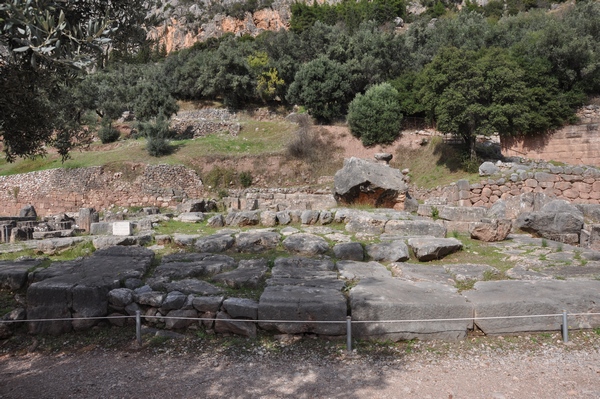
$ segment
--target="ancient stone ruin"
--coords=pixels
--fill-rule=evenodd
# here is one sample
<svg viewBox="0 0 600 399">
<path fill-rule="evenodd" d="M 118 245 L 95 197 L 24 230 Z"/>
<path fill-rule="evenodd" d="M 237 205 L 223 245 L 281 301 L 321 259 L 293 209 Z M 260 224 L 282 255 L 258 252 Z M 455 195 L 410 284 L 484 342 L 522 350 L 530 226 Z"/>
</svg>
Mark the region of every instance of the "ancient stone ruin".
<svg viewBox="0 0 600 399">
<path fill-rule="evenodd" d="M 248 192 L 234 204 L 227 212 L 217 212 L 218 203 L 205 199 L 182 201 L 174 212 L 164 214 L 156 207 L 147 207 L 135 212 L 103 212 L 102 218 L 93 208 L 83 208 L 77 213 L 27 220 L 14 219 L 14 223 L 29 223 L 32 230 L 27 240 L 0 245 L 2 252 L 30 250 L 39 255 L 56 253 L 88 241 L 90 255 L 69 261 L 50 262 L 39 256 L 0 262 L 0 289 L 18 293 L 24 300 L 3 319 L 26 321 L 30 333 L 58 334 L 106 323 L 129 326 L 138 310 L 146 327 L 176 330 L 203 328 L 214 332 L 255 337 L 259 329 L 287 334 L 345 335 L 345 318 L 368 323 L 353 324 L 353 337 L 365 339 L 461 339 L 476 328 L 486 334 L 500 334 L 560 330 L 561 318 L 480 319 L 489 316 L 499 317 L 562 313 L 563 308 L 574 314 L 569 321 L 570 328 L 599 328 L 600 280 L 600 204 L 574 204 L 542 192 L 533 191 L 496 199 L 492 206 L 456 206 L 475 190 L 469 182 L 458 182 L 443 193 L 457 195 L 427 199 L 413 211 L 384 208 L 365 210 L 339 207 L 330 193 L 301 197 L 299 193 L 271 192 L 268 197 L 259 192 Z M 503 261 L 492 264 L 445 262 L 455 252 L 471 253 L 462 233 L 497 251 Z M 158 235 L 154 228 L 172 220 L 196 226 L 197 233 Z M 373 177 L 363 170 L 358 195 L 381 194 L 393 188 L 372 189 Z M 11 326 L 0 323 L 0 336 L 10 336 Z M 441 322 L 402 322 L 402 320 L 461 319 Z M 390 166 L 369 162 L 365 164 L 368 171 Z M 171 252 L 158 259 L 155 252 L 171 246 Z M 404 187 L 400 171 L 395 190 Z M 320 202 L 328 206 L 306 208 Z"/>
</svg>

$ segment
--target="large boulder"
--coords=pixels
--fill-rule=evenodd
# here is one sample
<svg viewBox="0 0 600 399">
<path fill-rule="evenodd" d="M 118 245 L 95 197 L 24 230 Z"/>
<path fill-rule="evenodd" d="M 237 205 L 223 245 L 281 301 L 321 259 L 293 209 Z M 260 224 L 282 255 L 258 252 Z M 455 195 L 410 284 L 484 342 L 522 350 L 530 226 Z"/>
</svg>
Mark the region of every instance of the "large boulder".
<svg viewBox="0 0 600 399">
<path fill-rule="evenodd" d="M 403 176 L 400 170 L 392 168 L 386 165 L 353 157 L 345 160 L 343 168 L 337 171 L 334 177 L 334 182 L 335 188 L 334 197 L 339 203 L 350 204 L 354 203 L 369 204 L 379 207 L 386 207 L 393 208 L 399 201 L 399 197 L 404 199 L 408 188 L 403 179 Z"/>
<path fill-rule="evenodd" d="M 409 251 L 407 245 L 402 241 L 397 240 L 392 242 L 372 244 L 366 246 L 366 250 L 369 257 L 375 261 L 390 261 L 394 262 L 399 261 L 401 262 L 409 259 Z"/>
<path fill-rule="evenodd" d="M 575 206 L 564 200 L 554 200 L 543 206 L 539 212 L 529 212 L 521 214 L 517 219 L 515 223 L 515 227 L 534 235 L 569 244 L 577 244 L 579 241 L 579 235 L 583 227 L 584 221 L 583 213 Z"/>
</svg>

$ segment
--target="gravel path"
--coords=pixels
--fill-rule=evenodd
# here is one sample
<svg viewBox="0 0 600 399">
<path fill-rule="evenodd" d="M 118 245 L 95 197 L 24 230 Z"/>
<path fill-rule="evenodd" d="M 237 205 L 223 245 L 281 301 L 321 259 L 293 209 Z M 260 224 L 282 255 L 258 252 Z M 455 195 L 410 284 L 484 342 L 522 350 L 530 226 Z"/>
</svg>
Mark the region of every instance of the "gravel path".
<svg viewBox="0 0 600 399">
<path fill-rule="evenodd" d="M 130 342 L 126 347 L 107 349 L 94 344 L 50 353 L 36 350 L 5 353 L 0 356 L 0 398 L 302 398 L 600 398 L 600 334 L 591 332 L 577 333 L 570 346 L 562 344 L 558 335 L 543 334 L 519 337 L 493 338 L 484 337 L 472 338 L 459 343 L 427 342 L 411 342 L 399 344 L 365 344 L 353 356 L 346 355 L 342 343 L 305 339 L 300 342 L 283 344 L 274 340 L 217 340 L 208 346 L 185 344 L 162 343 L 137 349 Z"/>
</svg>

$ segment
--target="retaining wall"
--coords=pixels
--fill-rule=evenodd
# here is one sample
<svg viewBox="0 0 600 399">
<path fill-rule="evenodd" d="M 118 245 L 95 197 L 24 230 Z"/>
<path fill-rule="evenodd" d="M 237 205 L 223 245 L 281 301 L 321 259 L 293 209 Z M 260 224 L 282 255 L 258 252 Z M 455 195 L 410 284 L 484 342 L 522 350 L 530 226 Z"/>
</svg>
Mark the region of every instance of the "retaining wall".
<svg viewBox="0 0 600 399">
<path fill-rule="evenodd" d="M 202 181 L 196 172 L 183 166 L 161 165 L 139 165 L 131 164 L 117 171 L 112 170 L 107 166 L 70 169 L 60 168 L 7 176 L 0 176 L 0 216 L 18 215 L 20 209 L 29 204 L 33 204 L 39 216 L 45 216 L 68 212 L 77 212 L 81 208 L 91 207 L 97 210 L 108 209 L 111 205 L 120 206 L 150 206 L 169 207 L 174 206 L 186 198 L 201 198 L 203 193 Z"/>
<path fill-rule="evenodd" d="M 521 157 L 536 160 L 550 160 L 573 164 L 600 166 L 600 106 L 594 105 L 589 105 L 578 111 L 579 123 L 576 125 L 570 125 L 549 134 L 526 137 L 501 137 L 502 152 L 504 156 L 513 157 Z"/>
</svg>

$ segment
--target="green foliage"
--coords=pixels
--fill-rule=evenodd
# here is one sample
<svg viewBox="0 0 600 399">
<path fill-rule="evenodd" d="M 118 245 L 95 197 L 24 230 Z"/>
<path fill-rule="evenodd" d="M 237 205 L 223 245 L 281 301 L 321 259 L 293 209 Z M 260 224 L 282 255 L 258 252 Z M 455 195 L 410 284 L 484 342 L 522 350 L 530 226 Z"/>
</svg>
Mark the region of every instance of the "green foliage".
<svg viewBox="0 0 600 399">
<path fill-rule="evenodd" d="M 402 120 L 402 115 L 399 100 L 399 95 L 397 90 L 392 87 L 388 82 L 371 87 L 364 95 L 358 94 L 350 104 L 347 120 L 352 134 L 361 140 L 365 146 L 377 144 L 388 144 L 392 142 L 399 136 Z"/>
<path fill-rule="evenodd" d="M 212 169 L 205 175 L 203 180 L 204 184 L 214 191 L 217 191 L 218 189 L 230 187 L 231 183 L 235 181 L 235 171 L 232 169 L 219 167 L 217 166 Z"/>
<path fill-rule="evenodd" d="M 111 143 L 117 141 L 120 136 L 120 132 L 115 128 L 111 125 L 107 123 L 103 123 L 98 132 L 98 136 L 103 144 Z"/>
<path fill-rule="evenodd" d="M 141 134 L 146 137 L 147 140 L 146 149 L 149 155 L 154 157 L 158 157 L 171 154 L 173 152 L 173 148 L 169 143 L 168 138 L 170 135 L 169 124 L 167 120 L 161 118 L 155 119 L 157 120 L 146 122 L 141 122 L 138 124 L 138 128 Z"/>
<path fill-rule="evenodd" d="M 310 115 L 321 121 L 327 122 L 345 116 L 352 90 L 349 82 L 350 76 L 346 68 L 341 64 L 322 56 L 314 60 L 302 65 L 288 91 L 287 97 L 290 102 L 305 105 Z"/>
<path fill-rule="evenodd" d="M 439 209 L 437 207 L 433 206 L 431 208 L 431 216 L 433 220 L 435 220 L 439 219 Z"/>
<path fill-rule="evenodd" d="M 514 135 L 541 132 L 560 125 L 572 112 L 572 103 L 563 97 L 556 97 L 557 87 L 552 84 L 552 80 L 539 81 L 538 77 L 530 75 L 509 52 L 499 49 L 492 49 L 475 52 L 445 47 L 422 72 L 421 100 L 426 107 L 429 115 L 436 121 L 437 127 L 441 132 L 455 134 L 462 137 L 469 150 L 470 158 L 475 160 L 475 136 L 497 133 L 501 135 Z M 535 60 L 529 60 L 529 64 L 537 65 Z"/>
<path fill-rule="evenodd" d="M 243 188 L 247 188 L 251 186 L 253 181 L 253 177 L 251 172 L 249 171 L 244 171 L 240 173 L 239 178 L 240 183 Z"/>
<path fill-rule="evenodd" d="M 290 22 L 290 29 L 296 33 L 300 33 L 314 25 L 318 21 L 330 25 L 334 25 L 341 22 L 346 26 L 349 31 L 355 31 L 363 21 L 375 21 L 380 25 L 392 21 L 397 17 L 404 17 L 406 13 L 406 7 L 403 0 L 342 0 L 341 2 L 332 5 L 327 3 L 319 4 L 315 2 L 311 5 L 301 2 L 292 3 L 291 10 L 292 16 Z"/>
</svg>

